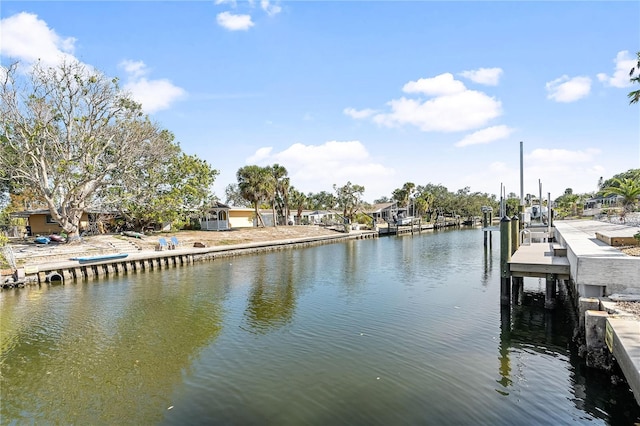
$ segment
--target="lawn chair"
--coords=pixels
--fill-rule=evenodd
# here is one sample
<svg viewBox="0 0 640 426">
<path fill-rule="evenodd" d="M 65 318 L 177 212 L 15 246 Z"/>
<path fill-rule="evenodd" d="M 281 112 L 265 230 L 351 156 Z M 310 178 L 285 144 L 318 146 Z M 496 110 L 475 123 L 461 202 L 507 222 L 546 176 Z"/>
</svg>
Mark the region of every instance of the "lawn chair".
<svg viewBox="0 0 640 426">
<path fill-rule="evenodd" d="M 171 249 L 175 249 L 179 246 L 179 242 L 177 238 L 178 237 L 173 236 L 170 239 L 170 243 L 169 248 Z"/>
<path fill-rule="evenodd" d="M 157 247 L 156 248 L 157 251 L 161 251 L 169 248 L 169 246 L 166 240 L 167 239 L 160 237 L 162 238 L 159 238 Z"/>
</svg>

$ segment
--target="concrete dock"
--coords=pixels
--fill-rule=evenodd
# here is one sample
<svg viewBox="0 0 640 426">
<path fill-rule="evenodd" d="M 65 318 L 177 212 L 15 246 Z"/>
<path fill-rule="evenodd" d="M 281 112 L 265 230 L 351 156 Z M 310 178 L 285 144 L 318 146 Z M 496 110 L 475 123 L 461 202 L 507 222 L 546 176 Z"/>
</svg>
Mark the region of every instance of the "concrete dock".
<svg viewBox="0 0 640 426">
<path fill-rule="evenodd" d="M 532 242 L 521 246 L 513 254 L 509 263 L 510 272 L 513 277 L 552 277 L 571 281 L 580 299 L 596 298 L 595 307 L 585 313 L 590 322 L 601 321 L 602 341 L 619 364 L 634 394 L 636 400 L 640 405 L 640 317 L 617 311 L 608 297 L 618 294 L 640 296 L 640 257 L 629 256 L 613 246 L 634 241 L 633 237 L 640 229 L 634 227 L 589 220 L 576 220 L 572 221 L 556 221 L 551 235 L 545 235 L 542 242 Z"/>
</svg>

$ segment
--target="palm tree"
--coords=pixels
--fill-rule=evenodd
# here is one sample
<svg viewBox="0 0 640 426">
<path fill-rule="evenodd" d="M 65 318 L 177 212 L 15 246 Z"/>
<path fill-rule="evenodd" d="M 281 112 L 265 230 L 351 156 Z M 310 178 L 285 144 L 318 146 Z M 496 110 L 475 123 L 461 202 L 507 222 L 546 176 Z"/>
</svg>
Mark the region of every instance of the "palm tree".
<svg viewBox="0 0 640 426">
<path fill-rule="evenodd" d="M 237 172 L 238 185 L 241 196 L 252 204 L 254 208 L 258 226 L 265 227 L 264 221 L 258 210 L 259 206 L 262 202 L 270 197 L 272 193 L 270 185 L 270 175 L 267 169 L 255 165 L 251 165 L 240 168 Z"/>
<path fill-rule="evenodd" d="M 269 180 L 269 183 L 271 191 L 271 200 L 273 216 L 273 227 L 277 226 L 278 222 L 278 217 L 276 213 L 287 215 L 287 202 L 289 182 L 288 173 L 285 167 L 278 164 L 275 164 L 269 168 L 271 176 Z"/>
<path fill-rule="evenodd" d="M 632 68 L 629 75 L 631 83 L 640 83 L 640 50 L 637 54 L 637 66 Z M 630 104 L 638 103 L 640 100 L 640 90 L 635 90 L 627 94 L 630 99 Z"/>
<path fill-rule="evenodd" d="M 637 205 L 640 194 L 640 181 L 635 179 L 627 178 L 614 178 L 611 186 L 605 188 L 605 196 L 613 195 L 617 195 L 623 198 L 622 202 L 625 210 L 630 211 Z"/>
<path fill-rule="evenodd" d="M 302 210 L 306 207 L 308 200 L 307 196 L 303 192 L 297 191 L 294 187 L 290 187 L 289 192 L 289 199 L 292 207 L 296 209 L 297 211 L 298 224 L 302 223 L 301 222 L 301 218 Z"/>
</svg>

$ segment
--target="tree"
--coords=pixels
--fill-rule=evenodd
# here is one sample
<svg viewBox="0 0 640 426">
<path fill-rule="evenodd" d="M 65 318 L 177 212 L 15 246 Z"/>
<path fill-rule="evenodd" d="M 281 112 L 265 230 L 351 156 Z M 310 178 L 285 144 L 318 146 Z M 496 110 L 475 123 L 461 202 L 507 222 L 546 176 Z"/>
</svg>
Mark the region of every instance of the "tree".
<svg viewBox="0 0 640 426">
<path fill-rule="evenodd" d="M 246 199 L 242 197 L 238 184 L 232 184 L 227 185 L 225 189 L 225 204 L 232 206 L 241 207 L 252 207 L 250 203 Z"/>
<path fill-rule="evenodd" d="M 138 166 L 134 172 L 119 177 L 118 184 L 113 186 L 110 191 L 111 197 L 105 204 L 125 217 L 129 226 L 141 231 L 146 227 L 153 224 L 176 223 L 190 217 L 202 217 L 204 210 L 214 200 L 210 189 L 219 171 L 211 168 L 207 162 L 196 157 L 183 153 L 178 145 L 173 143 L 173 135 L 166 131 L 161 133 L 163 138 L 159 143 L 153 146 L 153 151 L 138 159 Z"/>
<path fill-rule="evenodd" d="M 258 227 L 265 227 L 264 221 L 259 211 L 259 205 L 270 198 L 272 193 L 272 189 L 270 184 L 271 180 L 269 169 L 260 167 L 256 165 L 251 165 L 240 168 L 237 172 L 238 187 L 243 198 L 251 203 L 254 208 Z"/>
<path fill-rule="evenodd" d="M 81 216 L 99 197 L 95 197 L 100 191 L 112 185 L 114 176 L 124 176 L 135 171 L 138 159 L 144 156 L 161 135 L 160 129 L 142 114 L 141 107 L 119 89 L 117 81 L 74 61 L 63 61 L 57 66 L 47 67 L 38 62 L 28 74 L 19 74 L 17 63 L 2 69 L 2 78 L 0 116 L 0 168 L 8 172 L 8 178 L 13 185 L 31 188 L 46 204 L 52 217 L 73 240 L 78 237 Z"/>
<path fill-rule="evenodd" d="M 290 206 L 296 210 L 298 220 L 298 224 L 302 224 L 301 223 L 302 210 L 306 207 L 308 201 L 307 196 L 303 193 L 297 190 L 293 187 L 290 187 L 289 194 Z"/>
<path fill-rule="evenodd" d="M 390 203 L 394 201 L 390 198 L 386 196 L 383 196 L 379 198 L 374 200 L 373 203 L 373 204 L 377 204 Z"/>
<path fill-rule="evenodd" d="M 336 197 L 332 194 L 325 191 L 320 192 L 315 194 L 310 192 L 307 196 L 308 204 L 308 208 L 316 210 L 328 210 L 332 209 L 336 206 L 337 202 Z"/>
<path fill-rule="evenodd" d="M 640 181 L 638 180 L 627 178 L 614 178 L 612 182 L 617 184 L 605 188 L 605 196 L 612 195 L 617 195 L 623 197 L 623 207 L 628 211 L 633 209 L 637 205 L 640 194 Z"/>
<path fill-rule="evenodd" d="M 399 207 L 408 207 L 410 199 L 413 194 L 415 190 L 415 184 L 410 182 L 406 182 L 402 188 L 396 189 L 392 192 L 393 199 L 397 202 Z"/>
<path fill-rule="evenodd" d="M 289 179 L 287 176 L 288 173 L 285 167 L 275 163 L 274 165 L 266 168 L 270 170 L 270 186 L 272 190 L 271 200 L 273 215 L 273 227 L 277 226 L 279 218 L 284 217 L 285 225 L 288 217 L 288 191 L 290 183 Z"/>
<path fill-rule="evenodd" d="M 631 69 L 629 74 L 631 83 L 635 83 L 640 84 L 640 50 L 637 54 L 637 65 Z M 640 100 L 640 90 L 631 91 L 628 95 L 630 105 L 631 104 L 638 103 Z"/>
<path fill-rule="evenodd" d="M 337 205 L 343 210 L 343 216 L 351 221 L 362 202 L 362 197 L 365 190 L 364 186 L 353 184 L 349 181 L 345 186 L 338 187 L 334 183 L 333 187 L 336 194 Z"/>
<path fill-rule="evenodd" d="M 568 216 L 578 216 L 578 206 L 581 202 L 584 197 L 577 194 L 573 194 L 572 190 L 568 188 L 563 195 L 557 198 L 554 202 L 556 206 L 555 212 L 559 218 L 564 218 Z"/>
<path fill-rule="evenodd" d="M 605 189 L 611 187 L 615 187 L 619 186 L 621 179 L 630 179 L 635 181 L 640 182 L 640 169 L 630 169 L 626 171 L 615 175 L 611 178 L 604 181 L 601 186 L 601 190 L 599 193 L 600 195 L 604 195 Z"/>
</svg>

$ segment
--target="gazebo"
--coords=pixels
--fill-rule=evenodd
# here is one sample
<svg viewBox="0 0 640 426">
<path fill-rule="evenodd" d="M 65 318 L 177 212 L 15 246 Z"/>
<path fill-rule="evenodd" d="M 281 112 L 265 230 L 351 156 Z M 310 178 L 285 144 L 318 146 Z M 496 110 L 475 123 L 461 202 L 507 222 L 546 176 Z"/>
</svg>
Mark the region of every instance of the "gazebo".
<svg viewBox="0 0 640 426">
<path fill-rule="evenodd" d="M 222 231 L 230 229 L 229 218 L 229 213 L 230 207 L 217 201 L 208 211 L 203 218 L 200 219 L 200 225 L 202 230 Z"/>
</svg>

